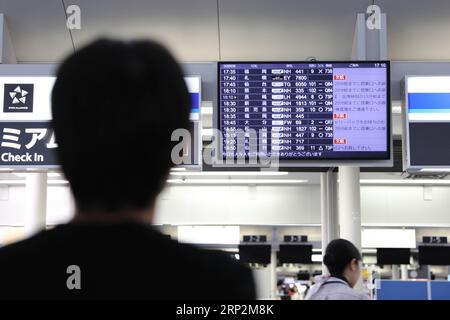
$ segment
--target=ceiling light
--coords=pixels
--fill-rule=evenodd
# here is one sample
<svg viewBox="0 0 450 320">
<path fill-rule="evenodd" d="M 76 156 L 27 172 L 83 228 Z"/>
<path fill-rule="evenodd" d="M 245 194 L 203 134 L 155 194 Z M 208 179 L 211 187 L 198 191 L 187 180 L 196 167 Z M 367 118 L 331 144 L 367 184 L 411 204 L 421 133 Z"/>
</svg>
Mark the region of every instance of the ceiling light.
<svg viewBox="0 0 450 320">
<path fill-rule="evenodd" d="M 0 180 L 0 185 L 26 185 L 26 181 L 24 180 Z M 66 185 L 70 183 L 66 180 L 48 180 L 47 183 L 49 185 Z"/>
<path fill-rule="evenodd" d="M 288 175 L 288 172 L 278 171 L 241 171 L 243 172 L 237 171 L 208 171 L 206 172 L 171 172 L 170 175 L 179 176 L 284 176 Z"/>
<path fill-rule="evenodd" d="M 211 129 L 203 128 L 202 131 L 202 136 L 213 136 L 213 129 Z"/>
<path fill-rule="evenodd" d="M 437 180 L 429 179 L 361 179 L 360 182 L 361 184 L 384 185 L 450 185 L 450 180 L 441 180 L 435 179 Z"/>
<path fill-rule="evenodd" d="M 202 107 L 201 109 L 201 113 L 204 115 L 212 115 L 213 113 L 213 107 L 206 106 L 208 107 Z"/>
<path fill-rule="evenodd" d="M 170 179 L 166 181 L 170 184 L 189 185 L 212 185 L 210 184 L 219 185 L 250 185 L 254 184 L 263 185 L 289 185 L 304 184 L 308 182 L 308 180 L 287 180 L 289 179 L 284 180 L 264 179 L 192 179 L 188 180 L 178 179 Z"/>
<path fill-rule="evenodd" d="M 450 168 L 424 168 L 419 171 L 424 172 L 438 172 L 436 173 L 443 172 L 450 172 Z"/>
<path fill-rule="evenodd" d="M 0 185 L 24 185 L 25 183 L 25 181 L 21 180 L 0 180 Z"/>
<path fill-rule="evenodd" d="M 26 178 L 28 173 L 24 172 L 14 172 L 13 174 L 18 177 L 25 178 Z"/>
<path fill-rule="evenodd" d="M 18 177 L 25 178 L 27 177 L 29 173 L 33 173 L 33 171 L 28 171 L 30 172 L 13 172 L 14 175 Z M 61 174 L 57 172 L 48 172 L 47 175 L 49 177 L 61 177 Z"/>
<path fill-rule="evenodd" d="M 61 177 L 61 174 L 57 172 L 48 172 L 48 177 Z"/>
<path fill-rule="evenodd" d="M 391 102 L 392 109 L 392 113 L 395 114 L 401 114 L 402 112 L 402 101 L 396 100 L 395 100 Z"/>
</svg>

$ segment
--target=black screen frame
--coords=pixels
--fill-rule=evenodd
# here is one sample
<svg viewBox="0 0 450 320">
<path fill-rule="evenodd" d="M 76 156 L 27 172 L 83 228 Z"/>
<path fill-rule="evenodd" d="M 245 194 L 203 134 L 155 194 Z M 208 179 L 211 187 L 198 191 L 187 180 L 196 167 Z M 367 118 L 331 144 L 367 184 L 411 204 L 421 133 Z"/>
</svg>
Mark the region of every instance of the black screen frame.
<svg viewBox="0 0 450 320">
<path fill-rule="evenodd" d="M 450 246 L 448 245 L 421 245 L 423 246 L 418 246 L 418 261 L 420 265 L 431 265 L 442 266 L 446 266 L 450 265 Z M 447 261 L 446 263 L 439 263 L 441 262 L 435 263 L 425 263 L 430 261 L 423 261 L 423 252 L 422 248 L 431 248 L 439 250 L 439 249 L 444 248 L 441 250 L 446 250 L 446 253 L 448 253 L 448 256 L 446 257 Z"/>
<path fill-rule="evenodd" d="M 310 61 L 241 61 L 218 61 L 217 66 L 217 103 L 216 114 L 214 119 L 215 123 L 215 128 L 222 132 L 220 124 L 221 110 L 221 97 L 220 82 L 221 70 L 220 66 L 226 64 L 313 64 L 353 64 L 351 63 L 359 64 L 386 63 L 386 114 L 387 126 L 386 143 L 387 149 L 384 157 L 361 157 L 357 158 L 353 157 L 319 158 L 279 158 L 280 163 L 284 163 L 284 167 L 294 163 L 329 162 L 329 163 L 343 161 L 359 162 L 382 161 L 388 161 L 392 160 L 392 121 L 391 116 L 392 112 L 391 95 L 391 73 L 390 60 L 332 60 Z M 221 145 L 220 152 L 222 156 L 223 150 Z M 218 158 L 224 160 L 226 159 L 223 156 Z"/>
<path fill-rule="evenodd" d="M 256 264 L 270 264 L 271 256 L 271 245 L 267 244 L 240 244 L 238 247 L 239 254 L 240 256 L 239 260 L 243 263 Z M 250 248 L 254 248 L 256 247 L 260 247 L 261 250 L 265 250 L 268 251 L 268 259 L 264 259 L 264 262 L 256 261 L 251 261 L 253 262 L 247 261 L 243 261 L 241 254 L 241 248 L 245 248 L 250 249 Z M 267 254 L 267 252 L 264 253 Z"/>
<path fill-rule="evenodd" d="M 312 258 L 313 250 L 312 252 L 313 246 L 309 244 L 280 244 L 279 246 L 279 250 L 277 256 L 280 263 L 284 263 L 286 264 L 290 263 L 297 264 L 313 264 Z M 294 261 L 296 262 L 290 261 L 283 261 L 282 253 L 282 249 L 286 249 L 288 248 L 302 250 L 304 249 L 311 253 L 310 258 L 310 260 L 306 261 Z"/>
<path fill-rule="evenodd" d="M 410 248 L 377 248 L 377 265 L 397 265 L 406 264 L 406 265 L 410 264 L 411 255 L 411 251 Z M 385 253 L 388 252 L 391 254 L 393 253 L 404 254 L 408 251 L 408 259 L 406 259 L 400 263 L 398 263 L 398 261 L 393 262 L 395 263 L 383 261 L 381 262 L 378 260 L 383 260 L 379 257 L 384 253 Z"/>
</svg>

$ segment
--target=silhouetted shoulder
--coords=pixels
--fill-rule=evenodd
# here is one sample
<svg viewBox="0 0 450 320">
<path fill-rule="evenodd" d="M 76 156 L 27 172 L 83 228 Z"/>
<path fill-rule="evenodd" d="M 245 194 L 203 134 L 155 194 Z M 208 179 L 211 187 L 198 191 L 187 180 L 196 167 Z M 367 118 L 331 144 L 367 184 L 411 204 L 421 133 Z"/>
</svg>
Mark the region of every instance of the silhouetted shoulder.
<svg viewBox="0 0 450 320">
<path fill-rule="evenodd" d="M 2 288 L 1 297 L 76 298 L 132 298 L 165 299 L 255 299 L 255 289 L 251 271 L 224 253 L 200 249 L 192 245 L 182 244 L 168 238 L 149 226 L 137 224 L 111 226 L 95 225 L 73 225 L 69 224 L 56 227 L 52 230 L 44 231 L 28 239 L 0 248 L 0 281 Z M 68 268 L 74 265 L 81 269 L 82 288 L 79 292 L 67 289 Z"/>
<path fill-rule="evenodd" d="M 256 295 L 252 273 L 250 269 L 224 253 L 219 251 L 201 249 L 196 246 L 182 243 L 169 239 L 158 233 L 149 234 L 150 237 L 157 237 L 157 239 L 150 239 L 145 243 L 159 243 L 164 250 L 159 250 L 158 258 L 162 261 L 171 261 L 180 266 L 180 269 L 187 270 L 197 281 L 199 287 L 206 285 L 209 294 L 201 298 L 206 299 L 255 299 Z"/>
<path fill-rule="evenodd" d="M 183 259 L 183 265 L 197 271 L 199 278 L 209 282 L 212 284 L 217 284 L 217 299 L 255 299 L 255 290 L 253 282 L 253 276 L 250 269 L 242 264 L 221 252 L 209 250 L 202 250 L 190 245 L 174 243 L 172 244 L 179 253 L 179 257 Z M 232 288 L 231 291 L 224 290 L 223 286 Z M 211 297 L 208 298 L 214 298 L 214 291 Z"/>
</svg>

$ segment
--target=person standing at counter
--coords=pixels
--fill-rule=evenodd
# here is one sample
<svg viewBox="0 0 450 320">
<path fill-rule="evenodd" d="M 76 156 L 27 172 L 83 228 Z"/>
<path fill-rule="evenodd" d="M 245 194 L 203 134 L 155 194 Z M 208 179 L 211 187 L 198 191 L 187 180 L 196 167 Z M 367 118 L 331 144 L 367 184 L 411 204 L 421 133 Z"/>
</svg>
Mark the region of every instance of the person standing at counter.
<svg viewBox="0 0 450 320">
<path fill-rule="evenodd" d="M 351 242 L 344 239 L 337 239 L 330 242 L 327 246 L 323 261 L 329 271 L 329 275 L 319 276 L 315 278 L 315 284 L 309 290 L 306 296 L 306 300 L 369 300 L 369 296 L 354 289 L 361 276 L 361 265 L 362 258 L 360 252 Z"/>
<path fill-rule="evenodd" d="M 163 189 L 172 166 L 171 151 L 176 142 L 170 139 L 175 129 L 188 129 L 191 101 L 180 66 L 164 47 L 152 41 L 134 41 L 126 42 L 103 39 L 94 42 L 76 52 L 63 62 L 59 69 L 52 94 L 52 124 L 54 128 L 62 170 L 70 185 L 76 204 L 75 218 L 71 222 L 37 234 L 25 240 L 0 249 L 0 298 L 17 299 L 222 299 L 255 299 L 255 289 L 251 271 L 222 253 L 206 251 L 168 239 L 151 225 L 154 220 L 156 198 Z M 173 287 L 182 287 L 182 291 L 174 291 Z"/>
</svg>

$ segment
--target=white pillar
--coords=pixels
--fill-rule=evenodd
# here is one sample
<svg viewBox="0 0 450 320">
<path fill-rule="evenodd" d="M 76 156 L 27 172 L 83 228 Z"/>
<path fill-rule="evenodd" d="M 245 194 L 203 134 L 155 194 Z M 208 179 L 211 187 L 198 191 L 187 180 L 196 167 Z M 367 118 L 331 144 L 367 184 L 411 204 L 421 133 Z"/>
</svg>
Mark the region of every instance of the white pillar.
<svg viewBox="0 0 450 320">
<path fill-rule="evenodd" d="M 278 234 L 277 229 L 275 226 L 272 230 L 272 242 L 271 251 L 270 272 L 270 299 L 276 299 L 277 295 L 277 256 L 278 238 Z"/>
<path fill-rule="evenodd" d="M 399 280 L 400 278 L 399 266 L 397 265 L 392 265 L 392 280 Z"/>
<path fill-rule="evenodd" d="M 407 265 L 401 265 L 401 280 L 408 280 L 408 272 Z"/>
<path fill-rule="evenodd" d="M 360 171 L 358 167 L 339 167 L 339 215 L 340 237 L 350 241 L 361 251 L 361 208 L 360 201 Z"/>
<path fill-rule="evenodd" d="M 337 224 L 335 205 L 335 176 L 332 168 L 327 172 L 321 173 L 321 234 L 322 256 L 326 255 L 325 254 L 325 250 L 330 241 L 338 237 L 336 230 L 337 230 Z M 322 274 L 328 273 L 326 266 L 322 262 Z"/>
<path fill-rule="evenodd" d="M 364 13 L 358 13 L 356 19 L 355 29 L 352 47 L 351 58 L 355 60 L 366 60 L 366 19 Z"/>
<path fill-rule="evenodd" d="M 359 183 L 360 172 L 359 168 L 353 167 L 339 167 L 339 196 L 340 236 L 354 243 L 361 250 L 361 224 L 360 201 L 360 181 Z M 381 13 L 380 18 L 380 29 L 367 29 L 365 13 L 357 13 L 351 57 L 356 60 L 379 59 L 387 59 L 387 23 L 386 14 Z"/>
<path fill-rule="evenodd" d="M 356 22 L 351 54 L 351 58 L 355 60 L 387 60 L 387 18 L 385 13 L 381 13 L 380 18 L 380 29 L 369 29 L 366 25 L 366 17 L 365 13 L 358 13 L 356 17 Z"/>
<path fill-rule="evenodd" d="M 340 237 L 353 243 L 361 253 L 361 227 L 360 192 L 360 171 L 359 167 L 339 167 L 339 194 L 338 198 L 339 208 L 339 215 Z M 363 288 L 362 277 L 355 286 L 355 289 L 362 290 Z"/>
<path fill-rule="evenodd" d="M 339 167 L 339 195 L 338 199 L 339 203 L 340 229 L 340 237 L 348 240 L 355 244 L 355 245 L 361 251 L 361 225 L 360 202 L 360 184 L 359 182 L 360 172 L 359 168 L 353 167 Z M 383 12 L 381 15 L 381 28 L 378 30 L 371 30 L 366 27 L 366 22 L 365 13 L 358 13 L 356 19 L 355 30 L 351 55 L 352 59 L 357 60 L 378 59 L 383 60 L 387 59 L 387 31 L 386 16 Z M 362 280 L 355 286 L 358 290 L 362 288 Z"/>
<path fill-rule="evenodd" d="M 272 248 L 271 254 L 270 273 L 270 299 L 276 299 L 277 295 L 277 270 L 276 272 L 277 264 L 277 256 L 276 252 L 274 248 Z"/>
<path fill-rule="evenodd" d="M 26 207 L 24 225 L 25 238 L 31 236 L 41 230 L 45 229 L 46 225 L 47 194 L 47 172 L 31 172 L 27 173 L 26 182 Z"/>
<path fill-rule="evenodd" d="M 17 63 L 16 55 L 11 39 L 6 21 L 6 18 L 4 14 L 0 13 L 0 63 L 7 64 L 13 64 Z"/>
</svg>

